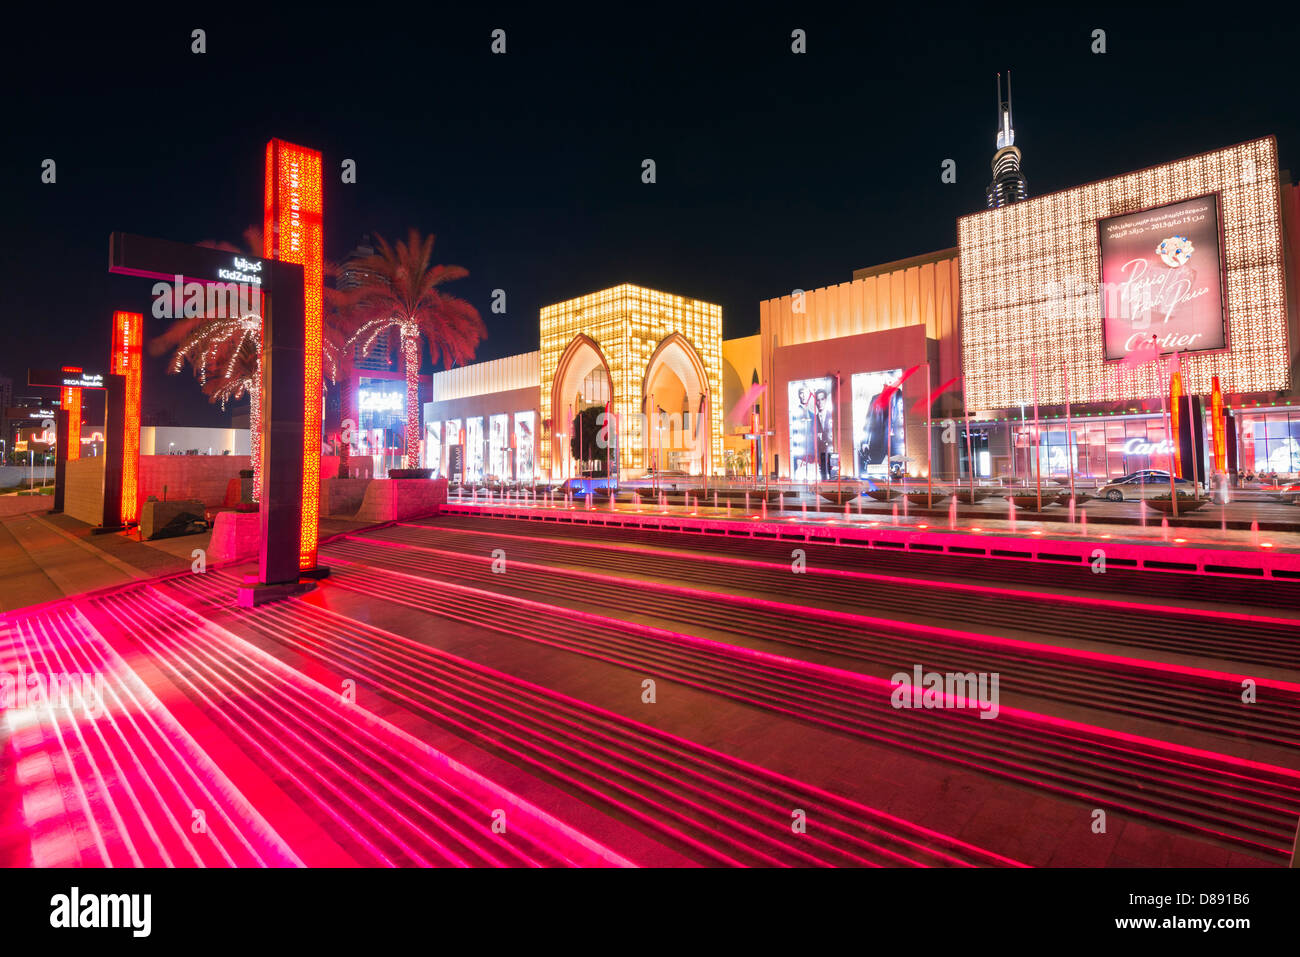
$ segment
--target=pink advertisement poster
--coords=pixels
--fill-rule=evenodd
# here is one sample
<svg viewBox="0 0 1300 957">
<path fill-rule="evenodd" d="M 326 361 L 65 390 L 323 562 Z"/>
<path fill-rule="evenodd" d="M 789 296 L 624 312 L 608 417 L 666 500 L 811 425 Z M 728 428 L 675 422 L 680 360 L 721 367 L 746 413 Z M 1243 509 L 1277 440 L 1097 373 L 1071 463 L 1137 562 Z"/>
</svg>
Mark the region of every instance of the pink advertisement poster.
<svg viewBox="0 0 1300 957">
<path fill-rule="evenodd" d="M 1211 195 L 1107 219 L 1098 222 L 1101 258 L 1104 359 L 1121 359 L 1138 349 L 1149 348 L 1153 335 L 1160 354 L 1226 349 L 1219 223 L 1217 196 Z"/>
</svg>

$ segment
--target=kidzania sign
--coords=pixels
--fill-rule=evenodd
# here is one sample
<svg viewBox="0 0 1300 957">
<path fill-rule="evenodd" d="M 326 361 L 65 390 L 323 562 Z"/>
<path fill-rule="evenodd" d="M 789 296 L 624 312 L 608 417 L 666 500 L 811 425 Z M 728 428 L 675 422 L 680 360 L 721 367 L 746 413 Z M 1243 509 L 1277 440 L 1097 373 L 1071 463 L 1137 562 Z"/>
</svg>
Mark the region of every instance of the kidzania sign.
<svg viewBox="0 0 1300 957">
<path fill-rule="evenodd" d="M 1226 344 L 1218 203 L 1214 194 L 1135 213 L 1104 219 L 1098 222 L 1101 262 L 1104 359 L 1122 359 L 1137 349 L 1149 349 L 1153 335 L 1159 354 L 1225 349 Z"/>
</svg>

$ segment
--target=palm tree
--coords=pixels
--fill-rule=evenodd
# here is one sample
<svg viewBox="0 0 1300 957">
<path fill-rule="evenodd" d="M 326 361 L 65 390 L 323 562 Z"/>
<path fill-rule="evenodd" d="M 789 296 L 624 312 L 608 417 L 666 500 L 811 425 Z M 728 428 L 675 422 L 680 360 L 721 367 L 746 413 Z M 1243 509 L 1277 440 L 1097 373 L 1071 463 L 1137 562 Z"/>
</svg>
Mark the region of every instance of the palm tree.
<svg viewBox="0 0 1300 957">
<path fill-rule="evenodd" d="M 487 332 L 478 311 L 465 300 L 442 293 L 439 285 L 469 275 L 462 266 L 431 264 L 435 236 L 421 237 L 417 229 L 411 228 L 406 242 L 398 241 L 394 247 L 377 235 L 378 252 L 351 261 L 344 267 L 355 285 L 346 294 L 350 333 L 349 344 L 360 343 L 363 356 L 382 333 L 393 329 L 400 334 L 389 339 L 390 360 L 400 350 L 406 378 L 406 449 L 407 467 L 418 467 L 421 412 L 418 393 L 422 335 L 428 342 L 431 358 L 435 366 L 441 357 L 446 368 L 469 361 Z"/>
<path fill-rule="evenodd" d="M 177 374 L 189 363 L 210 401 L 224 406 L 248 394 L 250 401 L 250 448 L 254 482 L 253 501 L 260 501 L 262 472 L 261 402 L 262 398 L 262 319 L 260 312 L 254 311 L 240 316 L 206 315 L 178 321 L 165 333 L 150 342 L 150 352 L 157 355 L 174 348 L 168 372 Z M 327 379 L 334 383 L 350 372 L 350 355 L 339 320 L 340 301 L 334 290 L 327 287 L 325 296 L 327 313 L 322 338 L 322 368 Z M 247 250 L 222 241 L 204 241 L 197 245 L 260 258 L 262 254 L 262 230 L 251 225 L 243 234 Z M 332 276 L 337 271 L 332 264 L 326 264 L 325 275 Z"/>
</svg>

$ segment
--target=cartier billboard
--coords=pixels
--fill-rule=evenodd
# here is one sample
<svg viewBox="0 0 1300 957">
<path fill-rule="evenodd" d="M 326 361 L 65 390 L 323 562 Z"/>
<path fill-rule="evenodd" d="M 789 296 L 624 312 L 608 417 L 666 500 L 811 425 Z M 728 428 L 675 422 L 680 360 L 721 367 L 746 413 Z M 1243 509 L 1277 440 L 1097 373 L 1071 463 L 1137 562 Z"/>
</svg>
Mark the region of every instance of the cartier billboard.
<svg viewBox="0 0 1300 957">
<path fill-rule="evenodd" d="M 1149 349 L 1153 336 L 1159 353 L 1207 351 L 1226 348 L 1218 202 L 1217 195 L 1207 195 L 1138 212 L 1103 219 L 1098 222 L 1104 350 L 1105 360 L 1122 359 L 1136 349 Z"/>
</svg>

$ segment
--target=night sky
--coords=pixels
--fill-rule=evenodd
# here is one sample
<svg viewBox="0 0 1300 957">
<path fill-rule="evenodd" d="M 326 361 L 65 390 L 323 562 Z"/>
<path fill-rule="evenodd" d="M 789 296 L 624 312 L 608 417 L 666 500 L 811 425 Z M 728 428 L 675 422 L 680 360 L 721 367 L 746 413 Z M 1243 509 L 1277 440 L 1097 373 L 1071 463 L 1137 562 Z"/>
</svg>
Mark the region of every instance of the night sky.
<svg viewBox="0 0 1300 957">
<path fill-rule="evenodd" d="M 627 280 L 723 305 L 725 337 L 757 332 L 759 300 L 849 279 L 854 269 L 956 245 L 955 217 L 982 208 L 995 132 L 994 73 L 1012 69 L 1016 135 L 1032 196 L 1270 133 L 1278 136 L 1282 166 L 1300 171 L 1300 121 L 1293 78 L 1298 31 L 1261 20 L 1259 32 L 1227 32 L 1199 18 L 1090 10 L 960 18 L 911 4 L 912 18 L 883 19 L 871 4 L 821 13 L 798 3 L 773 12 L 649 4 L 582 15 L 539 5 L 532 11 L 447 14 L 439 8 L 353 4 L 336 14 L 267 12 L 260 4 L 228 4 L 211 13 L 175 12 L 96 21 L 48 4 L 6 24 L 3 62 L 6 96 L 0 371 L 24 394 L 27 368 L 68 363 L 104 370 L 113 308 L 149 312 L 149 281 L 107 275 L 108 233 L 120 230 L 191 242 L 214 238 L 234 242 L 261 217 L 264 145 L 275 136 L 322 150 L 326 167 L 326 255 L 340 259 L 368 232 L 402 238 L 409 226 L 437 234 L 436 259 L 468 267 L 471 276 L 446 288 L 478 306 L 490 330 L 480 359 L 536 349 L 538 307 Z M 226 425 L 230 416 L 207 404 L 189 374 L 168 377 L 162 359 L 146 361 L 144 409 L 192 425 Z M 508 315 L 489 313 L 492 288 L 508 293 Z M 507 30 L 507 54 L 490 54 L 491 30 Z M 192 29 L 207 30 L 207 54 L 190 53 Z M 792 29 L 807 30 L 807 54 L 790 53 Z M 338 181 L 345 157 L 357 162 L 357 184 Z M 657 161 L 657 184 L 641 183 L 642 159 Z M 1106 29 L 1108 53 L 1090 52 L 1094 28 Z M 57 161 L 57 184 L 41 184 L 43 159 Z M 955 159 L 957 183 L 940 183 L 940 164 Z M 165 328 L 151 318 L 146 337 Z"/>
</svg>

